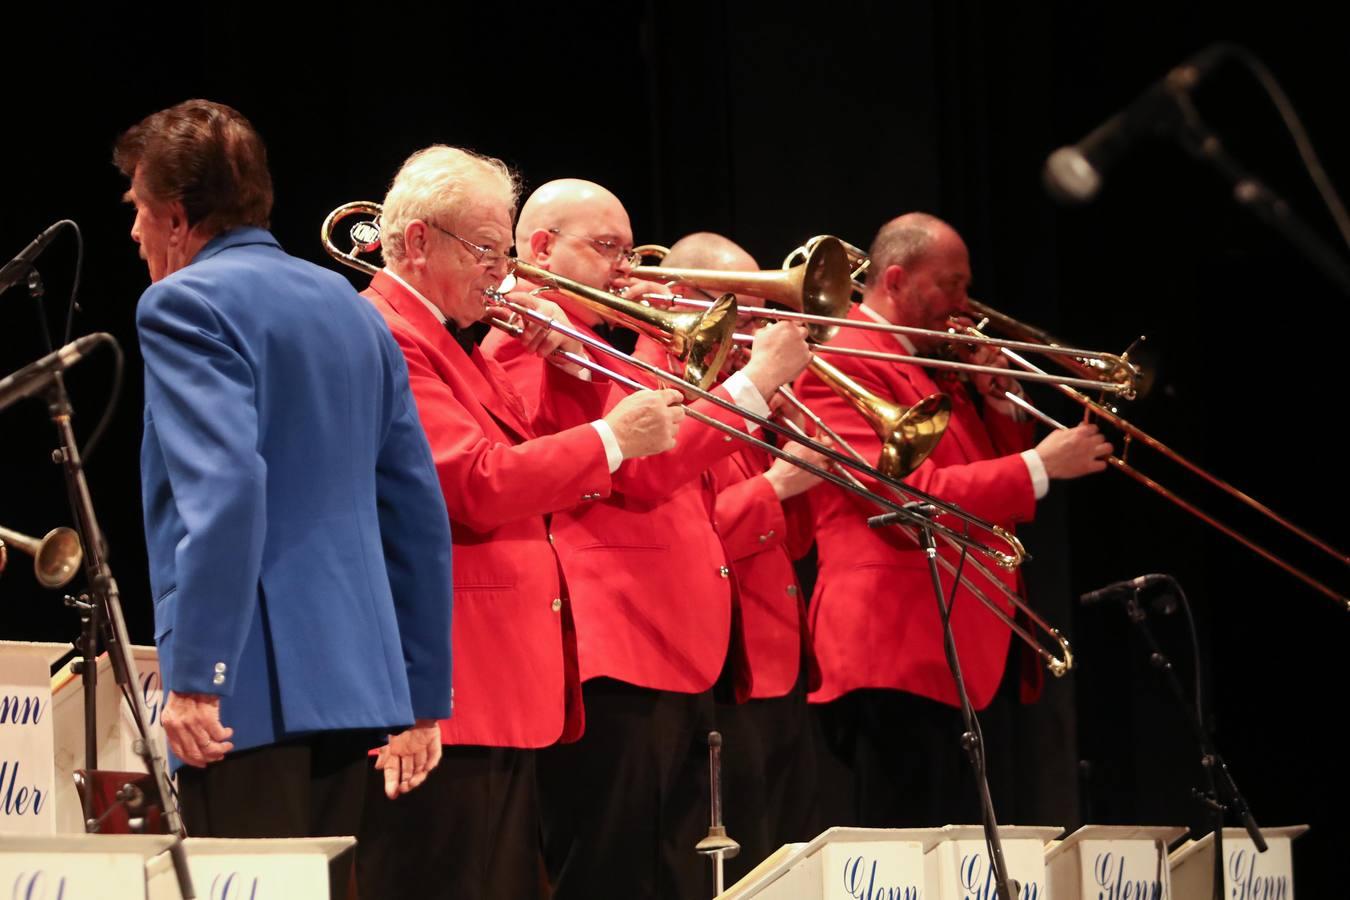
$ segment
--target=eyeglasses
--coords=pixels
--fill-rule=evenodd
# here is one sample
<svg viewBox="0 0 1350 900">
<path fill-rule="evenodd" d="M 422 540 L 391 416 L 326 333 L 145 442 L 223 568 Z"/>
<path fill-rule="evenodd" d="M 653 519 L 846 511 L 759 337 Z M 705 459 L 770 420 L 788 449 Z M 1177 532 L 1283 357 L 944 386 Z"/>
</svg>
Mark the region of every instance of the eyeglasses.
<svg viewBox="0 0 1350 900">
<path fill-rule="evenodd" d="M 553 227 L 549 232 L 554 234 L 570 236 L 590 244 L 599 255 L 612 262 L 626 262 L 631 266 L 638 266 L 641 261 L 641 256 L 631 247 L 626 248 L 612 241 L 597 239 L 582 235 L 565 232 Z"/>
<path fill-rule="evenodd" d="M 474 256 L 475 261 L 486 268 L 493 268 L 508 263 L 510 258 L 508 255 L 495 252 L 491 248 L 483 246 L 467 240 L 434 223 L 429 223 L 436 229 L 460 242 Z"/>
</svg>

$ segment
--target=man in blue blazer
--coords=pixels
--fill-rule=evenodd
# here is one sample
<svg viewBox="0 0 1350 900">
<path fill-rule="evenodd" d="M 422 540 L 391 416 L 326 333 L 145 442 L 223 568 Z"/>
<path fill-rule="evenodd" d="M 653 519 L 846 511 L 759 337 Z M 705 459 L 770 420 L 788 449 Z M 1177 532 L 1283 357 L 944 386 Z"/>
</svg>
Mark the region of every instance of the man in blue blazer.
<svg viewBox="0 0 1350 900">
<path fill-rule="evenodd" d="M 273 193 L 263 143 L 246 119 L 230 107 L 195 99 L 151 115 L 118 139 L 114 162 L 132 181 L 126 198 L 137 208 L 132 233 L 153 281 L 137 305 L 137 324 L 145 366 L 145 426 L 141 458 L 144 510 L 161 670 L 168 698 L 161 720 L 177 763 L 184 820 L 192 834 L 230 837 L 353 834 L 359 824 L 365 756 L 390 733 L 398 733 L 381 755 L 391 796 L 416 787 L 439 758 L 437 719 L 450 715 L 450 533 L 446 509 L 409 388 L 404 359 L 382 319 L 339 275 L 287 255 L 267 230 Z"/>
</svg>

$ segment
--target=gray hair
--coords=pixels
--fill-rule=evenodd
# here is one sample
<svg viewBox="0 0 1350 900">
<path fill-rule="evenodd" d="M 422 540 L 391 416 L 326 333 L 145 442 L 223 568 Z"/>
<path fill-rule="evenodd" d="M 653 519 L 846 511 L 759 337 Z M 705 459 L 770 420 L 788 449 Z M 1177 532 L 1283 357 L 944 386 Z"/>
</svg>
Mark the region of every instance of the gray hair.
<svg viewBox="0 0 1350 900">
<path fill-rule="evenodd" d="M 404 232 L 412 221 L 456 220 L 471 196 L 484 191 L 497 192 L 510 209 L 513 219 L 520 190 L 519 178 L 501 160 L 456 147 L 436 145 L 415 152 L 405 161 L 392 182 L 384 200 L 381 221 L 381 248 L 385 263 L 405 259 Z"/>
</svg>

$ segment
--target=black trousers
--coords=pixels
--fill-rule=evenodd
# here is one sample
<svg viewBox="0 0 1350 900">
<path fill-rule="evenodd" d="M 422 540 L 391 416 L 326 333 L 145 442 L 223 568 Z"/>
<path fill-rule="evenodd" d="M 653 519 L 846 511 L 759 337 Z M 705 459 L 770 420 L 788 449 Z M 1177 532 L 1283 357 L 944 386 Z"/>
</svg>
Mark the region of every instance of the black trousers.
<svg viewBox="0 0 1350 900">
<path fill-rule="evenodd" d="M 708 830 L 707 733 L 715 727 L 712 693 L 688 694 L 649 690 L 607 679 L 593 679 L 582 685 L 587 718 L 585 734 L 577 743 L 539 750 L 538 763 L 545 858 L 555 900 L 602 900 L 639 897 L 657 900 L 703 900 L 712 894 L 712 878 L 710 864 L 693 850 Z"/>
<path fill-rule="evenodd" d="M 959 709 L 919 696 L 892 690 L 857 690 L 827 704 L 814 705 L 820 752 L 822 813 L 828 825 L 853 825 L 865 827 L 933 827 L 948 824 L 978 824 L 981 820 L 977 787 L 968 757 L 960 742 L 965 723 Z M 1018 716 L 1018 668 L 1014 653 L 993 702 L 977 715 L 983 732 L 991 793 L 1001 825 L 1018 821 L 1021 812 L 1013 806 L 1017 776 L 1015 738 Z"/>
<path fill-rule="evenodd" d="M 406 897 L 453 900 L 529 900 L 540 896 L 543 885 L 539 846 L 538 802 L 534 750 L 480 747 L 445 747 L 441 762 L 421 786 L 391 802 L 384 793 L 383 773 L 370 768 L 366 778 L 366 809 L 359 834 L 358 875 L 361 900 L 388 900 Z"/>
<path fill-rule="evenodd" d="M 190 836 L 230 838 L 288 838 L 358 834 L 362 816 L 367 753 L 379 737 L 368 732 L 327 732 L 288 742 L 237 752 L 203 769 L 184 766 L 178 770 L 178 791 L 185 825 Z M 330 891 L 335 899 L 347 896 L 352 862 L 349 854 L 343 854 L 330 863 Z"/>
<path fill-rule="evenodd" d="M 716 710 L 718 728 L 723 735 L 722 774 L 724 819 L 728 835 L 742 845 L 739 855 L 725 862 L 726 886 L 732 885 L 784 843 L 806 841 L 823 830 L 819 813 L 816 753 L 811 714 L 808 708 L 804 683 L 800 681 L 793 691 L 781 698 L 752 700 L 743 704 L 718 703 Z"/>
</svg>

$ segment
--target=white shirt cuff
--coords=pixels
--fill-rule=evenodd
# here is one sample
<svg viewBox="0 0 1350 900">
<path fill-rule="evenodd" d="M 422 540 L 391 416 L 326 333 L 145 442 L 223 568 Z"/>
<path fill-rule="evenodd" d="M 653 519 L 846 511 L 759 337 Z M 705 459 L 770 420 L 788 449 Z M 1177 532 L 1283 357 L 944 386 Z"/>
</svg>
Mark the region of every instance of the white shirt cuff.
<svg viewBox="0 0 1350 900">
<path fill-rule="evenodd" d="M 1028 449 L 1020 454 L 1027 468 L 1032 481 L 1035 500 L 1041 499 L 1048 493 L 1049 485 L 1049 478 L 1042 460 L 1038 453 L 1035 449 Z"/>
<path fill-rule="evenodd" d="M 601 419 L 590 422 L 599 435 L 605 450 L 608 470 L 611 474 L 615 472 L 624 460 L 623 454 L 616 436 L 611 427 L 606 421 Z"/>
<path fill-rule="evenodd" d="M 733 401 L 739 406 L 766 419 L 770 414 L 770 410 L 765 400 L 751 381 L 742 372 L 738 371 L 729 377 L 724 384 Z M 747 419 L 745 423 L 747 430 L 752 433 L 759 429 L 759 425 Z"/>
</svg>

